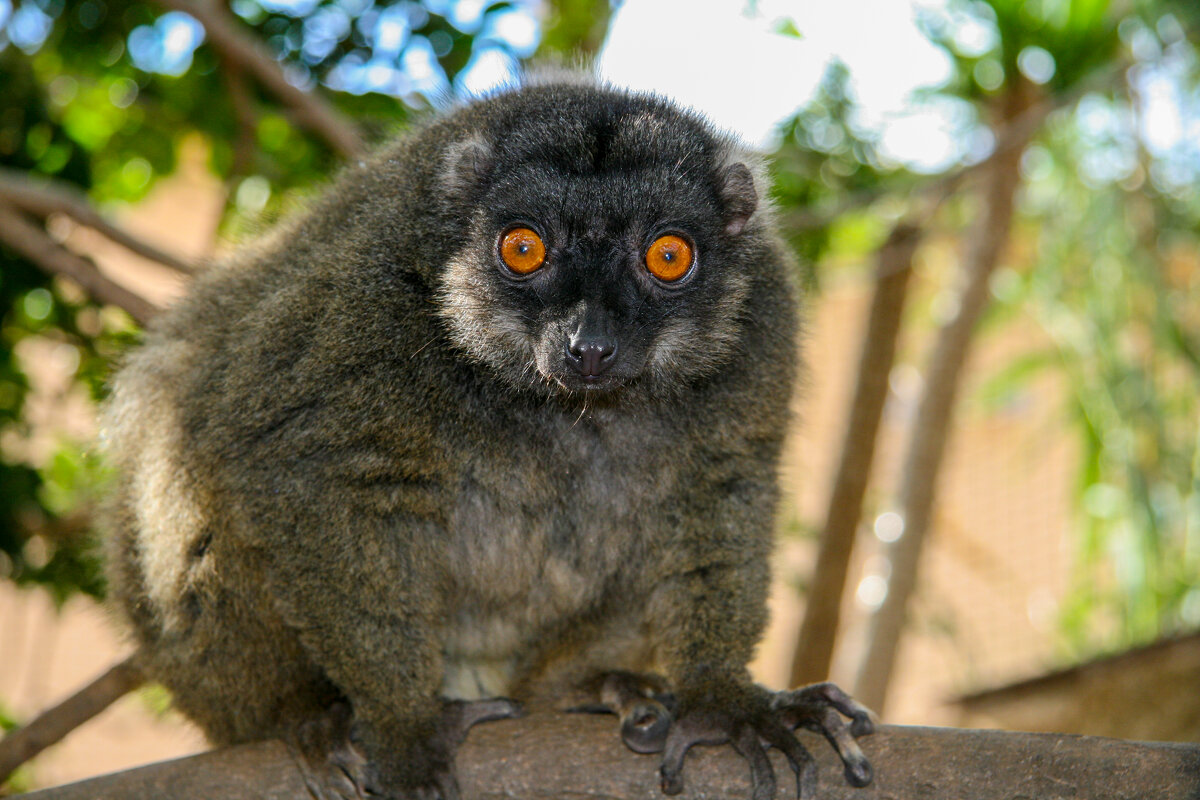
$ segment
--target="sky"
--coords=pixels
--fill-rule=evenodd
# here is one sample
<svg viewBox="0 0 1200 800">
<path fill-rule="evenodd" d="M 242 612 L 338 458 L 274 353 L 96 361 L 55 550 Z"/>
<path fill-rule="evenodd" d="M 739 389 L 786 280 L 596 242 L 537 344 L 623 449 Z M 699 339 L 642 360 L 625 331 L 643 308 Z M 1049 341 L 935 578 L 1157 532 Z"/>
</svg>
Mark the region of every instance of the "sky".
<svg viewBox="0 0 1200 800">
<path fill-rule="evenodd" d="M 917 8 L 937 12 L 945 0 L 841 0 L 835 3 L 794 0 L 625 0 L 617 6 L 596 68 L 602 77 L 617 85 L 665 94 L 706 114 L 712 121 L 764 150 L 772 149 L 778 126 L 811 98 L 827 66 L 837 57 L 849 67 L 863 127 L 880 132 L 882 155 L 916 169 L 936 173 L 962 157 L 968 145 L 961 140 L 961 110 L 943 105 L 916 105 L 910 96 L 915 88 L 942 85 L 952 73 L 948 58 L 921 33 L 916 24 Z M 485 50 L 457 80 L 459 90 L 478 94 L 512 80 L 517 63 L 499 50 Z M 504 16 L 503 38 L 531 52 L 536 41 L 536 3 L 523 0 Z M 479 4 L 472 0 L 463 4 L 469 9 Z"/>
<path fill-rule="evenodd" d="M 939 170 L 961 154 L 946 109 L 914 109 L 909 96 L 916 87 L 941 85 L 952 71 L 947 57 L 921 34 L 915 23 L 917 3 L 906 0 L 846 0 L 815 2 L 808 0 L 704 0 L 626 0 L 617 10 L 598 66 L 602 75 L 617 84 L 667 94 L 706 113 L 716 124 L 735 131 L 748 142 L 769 150 L 776 125 L 810 99 L 831 59 L 839 58 L 849 67 L 865 126 L 881 130 L 883 152 L 895 159 L 931 170 Z M 942 4 L 936 0 L 926 0 L 918 5 L 935 10 Z M 790 23 L 799 36 L 777 32 Z"/>
</svg>

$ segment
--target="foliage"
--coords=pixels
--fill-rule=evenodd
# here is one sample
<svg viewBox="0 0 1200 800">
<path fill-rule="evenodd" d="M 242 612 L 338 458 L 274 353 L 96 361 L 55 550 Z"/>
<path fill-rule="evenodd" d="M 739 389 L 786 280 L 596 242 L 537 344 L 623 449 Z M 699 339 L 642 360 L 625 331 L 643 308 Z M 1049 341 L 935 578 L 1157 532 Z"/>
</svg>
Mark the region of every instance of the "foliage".
<svg viewBox="0 0 1200 800">
<path fill-rule="evenodd" d="M 1056 358 L 1041 363 L 1062 370 L 1071 389 L 1068 412 L 1079 433 L 1083 456 L 1077 483 L 1080 535 L 1080 557 L 1075 591 L 1063 612 L 1067 643 L 1076 654 L 1113 649 L 1200 626 L 1200 364 L 1200 209 L 1190 188 L 1200 164 L 1200 151 L 1184 140 L 1166 149 L 1147 141 L 1140 117 L 1147 108 L 1127 89 L 1088 97 L 1072 115 L 1059 119 L 1042 145 L 1028 154 L 1025 215 L 1036 220 L 1036 263 L 1027 273 L 1005 282 L 1007 300 L 1030 308 L 1055 340 Z M 1171 17 L 1152 28 L 1136 21 L 1126 25 L 1125 39 L 1147 35 L 1138 70 L 1131 72 L 1135 84 L 1157 71 L 1174 69 L 1180 86 L 1194 85 L 1198 60 Z"/>
<path fill-rule="evenodd" d="M 990 392 L 1009 390 L 1048 369 L 1062 373 L 1070 390 L 1068 414 L 1078 434 L 1082 454 L 1075 495 L 1080 533 L 1075 586 L 1062 608 L 1063 643 L 1072 657 L 1125 647 L 1200 626 L 1200 383 L 1200 262 L 1200 208 L 1192 188 L 1200 174 L 1200 148 L 1183 137 L 1165 144 L 1143 117 L 1153 111 L 1146 89 L 1174 86 L 1181 106 L 1196 111 L 1197 55 L 1174 3 L 1146 3 L 1118 18 L 1100 0 L 1064 0 L 1029 3 L 989 0 L 956 5 L 957 22 L 926 22 L 931 36 L 956 60 L 955 81 L 947 89 L 984 106 L 1016 74 L 1057 93 L 1069 92 L 1101 65 L 1120 57 L 1133 60 L 1124 85 L 1088 94 L 1068 113 L 1057 114 L 1023 159 L 1022 237 L 1031 238 L 1035 260 L 1023 270 L 1005 269 L 993 283 L 1003 321 L 1006 309 L 1024 308 L 1040 321 L 1056 343 L 1053 352 L 1021 357 L 987 386 Z"/>
<path fill-rule="evenodd" d="M 104 314 L 77 291 L 64 291 L 62 285 L 28 262 L 0 248 L 0 431 L 19 435 L 26 430 L 25 405 L 30 385 L 17 353 L 24 341 L 34 337 L 49 339 L 68 352 L 77 378 L 95 394 L 101 390 L 110 362 L 133 332 L 119 315 Z M 87 507 L 92 481 L 88 470 L 71 458 L 74 448 L 66 447 L 42 468 L 4 453 L 0 461 L 0 575 L 22 583 L 41 583 L 52 587 L 60 600 L 75 587 L 94 595 L 101 591 L 99 576 L 84 533 L 65 523 L 77 509 Z M 0 72 L 7 91 L 0 93 L 0 165 L 54 174 L 87 188 L 91 177 L 87 155 L 63 125 L 30 63 L 11 47 L 0 53 Z"/>
<path fill-rule="evenodd" d="M 902 194 L 913 178 L 905 170 L 885 162 L 879 154 L 875 135 L 855 124 L 856 105 L 850 87 L 850 74 L 843 63 L 833 62 L 823 76 L 814 99 L 782 126 L 781 141 L 771 159 L 772 192 L 777 203 L 783 210 L 802 210 L 813 217 L 830 216 L 814 225 L 807 224 L 786 226 L 791 244 L 806 265 L 814 265 L 827 256 L 861 256 L 878 246 L 886 234 L 886 224 L 876 211 L 834 214 L 850 196 L 875 197 L 890 191 Z"/>
<path fill-rule="evenodd" d="M 951 1 L 949 14 L 936 15 L 931 12 L 922 16 L 923 25 L 930 40 L 941 46 L 954 62 L 953 79 L 941 91 L 984 104 L 1020 75 L 1052 93 L 1061 92 L 1074 86 L 1098 67 L 1111 62 L 1117 51 L 1116 18 L 1110 11 L 1110 0 L 974 0 L 967 2 Z"/>
<path fill-rule="evenodd" d="M 1080 531 L 1076 583 L 1062 611 L 1064 643 L 1073 657 L 1120 648 L 1200 625 L 1200 400 L 1195 389 L 1200 383 L 1200 271 L 1194 253 L 1200 250 L 1200 208 L 1191 189 L 1200 175 L 1200 149 L 1182 137 L 1166 146 L 1141 116 L 1152 112 L 1146 90 L 1174 86 L 1181 106 L 1194 108 L 1198 56 L 1183 27 L 1195 10 L 1171 3 L 1142 3 L 1118 16 L 1106 0 L 990 0 L 952 4 L 949 18 L 925 18 L 927 33 L 953 58 L 955 79 L 944 89 L 991 112 L 995 98 L 1017 76 L 1062 97 L 1106 64 L 1128 60 L 1125 85 L 1088 94 L 1068 113 L 1057 114 L 1023 158 L 1022 236 L 1033 240 L 1034 262 L 1022 271 L 1004 270 L 993 284 L 1004 308 L 1022 307 L 1039 319 L 1056 343 L 1053 353 L 1037 353 L 1013 363 L 991 387 L 1016 385 L 1049 368 L 1061 372 L 1070 388 L 1068 415 L 1078 433 L 1082 453 L 1076 495 Z"/>
<path fill-rule="evenodd" d="M 1200 145 L 1183 131 L 1166 143 L 1162 125 L 1149 125 L 1155 97 L 1170 88 L 1189 119 L 1197 119 L 1200 63 L 1191 31 L 1200 21 L 1195 4 L 1147 1 L 1117 12 L 1107 0 L 975 0 L 949 3 L 946 14 L 927 13 L 922 26 L 954 64 L 949 83 L 926 96 L 969 103 L 973 111 L 961 139 L 996 141 L 1001 95 L 1021 83 L 1071 109 L 1055 114 L 1022 159 L 1020 251 L 1034 250 L 1033 263 L 1002 269 L 991 285 L 1000 302 L 987 319 L 992 331 L 1033 314 L 1051 334 L 1056 346 L 1008 364 L 985 388 L 993 399 L 1050 369 L 1062 374 L 1071 388 L 1067 412 L 1083 451 L 1075 494 L 1079 535 L 1076 582 L 1062 609 L 1063 644 L 1072 658 L 1120 648 L 1200 625 L 1200 328 L 1200 206 L 1194 188 L 1200 178 Z M 789 208 L 834 208 L 856 195 L 875 204 L 797 238 L 795 245 L 813 260 L 836 261 L 840 241 L 879 242 L 885 216 L 903 205 L 912 177 L 889 171 L 874 148 L 872 132 L 854 128 L 855 110 L 842 73 L 831 69 L 816 100 L 788 126 L 776 163 L 777 195 L 785 219 Z M 964 194 L 940 213 L 935 223 L 959 238 L 977 209 Z M 1107 65 L 1132 63 L 1123 75 Z"/>
<path fill-rule="evenodd" d="M 548 55 L 555 54 L 587 59 L 593 58 L 597 55 L 606 35 L 612 0 L 562 0 L 554 4 L 539 49 L 542 54 Z"/>
</svg>

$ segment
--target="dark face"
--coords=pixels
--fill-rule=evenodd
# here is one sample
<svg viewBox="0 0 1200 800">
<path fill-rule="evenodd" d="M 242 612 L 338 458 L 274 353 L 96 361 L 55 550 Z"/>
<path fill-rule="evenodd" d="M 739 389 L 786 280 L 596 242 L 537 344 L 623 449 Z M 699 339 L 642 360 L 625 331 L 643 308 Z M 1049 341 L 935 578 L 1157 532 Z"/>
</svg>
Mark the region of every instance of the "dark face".
<svg viewBox="0 0 1200 800">
<path fill-rule="evenodd" d="M 749 171 L 739 163 L 730 168 L 728 148 L 698 121 L 662 103 L 614 95 L 599 104 L 597 92 L 587 101 L 557 103 L 554 115 L 516 112 L 509 128 L 474 146 L 468 178 L 479 181 L 471 202 L 470 239 L 445 268 L 441 296 L 443 314 L 458 345 L 515 386 L 534 386 L 578 397 L 614 395 L 638 386 L 652 391 L 679 387 L 718 368 L 736 353 L 751 276 L 745 259 L 755 250 L 747 223 L 757 203 Z"/>
</svg>

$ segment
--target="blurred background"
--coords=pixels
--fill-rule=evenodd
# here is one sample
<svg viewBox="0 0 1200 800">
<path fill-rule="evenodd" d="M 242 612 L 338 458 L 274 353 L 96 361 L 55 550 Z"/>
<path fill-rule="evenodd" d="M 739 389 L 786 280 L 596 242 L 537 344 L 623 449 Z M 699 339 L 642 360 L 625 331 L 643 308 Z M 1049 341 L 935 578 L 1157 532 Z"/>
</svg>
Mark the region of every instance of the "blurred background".
<svg viewBox="0 0 1200 800">
<path fill-rule="evenodd" d="M 807 289 L 806 369 L 785 462 L 772 626 L 753 667 L 760 681 L 779 688 L 831 677 L 892 722 L 1092 733 L 1136 739 L 1200 741 L 1200 226 L 1200 5 L 1164 0 L 758 0 L 0 0 L 0 729 L 16 728 L 129 654 L 107 615 L 89 518 L 108 477 L 95 452 L 95 412 L 116 359 L 139 338 L 140 325 L 184 292 L 192 268 L 259 233 L 317 191 L 342 162 L 433 110 L 512 82 L 526 64 L 590 65 L 614 84 L 670 94 L 769 155 L 778 222 L 803 263 L 797 279 Z M 0 795 L 204 749 L 199 735 L 170 711 L 164 690 L 141 687 L 9 777 Z"/>
</svg>

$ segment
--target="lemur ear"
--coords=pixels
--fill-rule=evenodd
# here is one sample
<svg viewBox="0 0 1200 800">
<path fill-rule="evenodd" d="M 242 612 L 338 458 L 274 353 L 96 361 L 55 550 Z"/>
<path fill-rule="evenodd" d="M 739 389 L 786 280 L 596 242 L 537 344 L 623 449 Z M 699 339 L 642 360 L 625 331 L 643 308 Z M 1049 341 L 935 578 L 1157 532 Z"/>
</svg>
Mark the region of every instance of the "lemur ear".
<svg viewBox="0 0 1200 800">
<path fill-rule="evenodd" d="M 486 180 L 494 164 L 494 154 L 492 146 L 478 135 L 451 144 L 446 150 L 440 175 L 440 181 L 443 188 L 447 193 L 460 197 L 469 196 Z"/>
<path fill-rule="evenodd" d="M 739 235 L 745 228 L 758 206 L 758 197 L 751 171 L 744 163 L 738 162 L 724 167 L 720 174 L 720 196 L 725 206 L 725 233 L 734 236 Z"/>
</svg>

